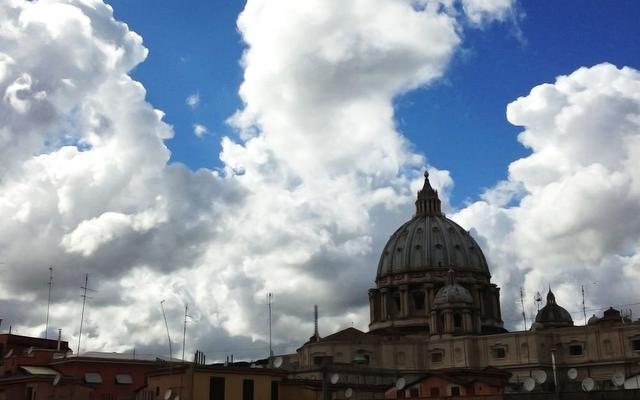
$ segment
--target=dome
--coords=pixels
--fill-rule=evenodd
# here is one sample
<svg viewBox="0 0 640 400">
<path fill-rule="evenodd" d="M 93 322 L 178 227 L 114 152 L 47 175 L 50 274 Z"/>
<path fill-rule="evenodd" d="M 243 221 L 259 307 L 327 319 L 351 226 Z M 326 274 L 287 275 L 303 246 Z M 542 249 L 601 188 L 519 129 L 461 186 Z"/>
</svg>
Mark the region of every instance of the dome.
<svg viewBox="0 0 640 400">
<path fill-rule="evenodd" d="M 477 272 L 490 277 L 489 269 L 485 258 L 477 243 L 466 230 L 453 221 L 445 217 L 440 208 L 440 202 L 437 191 L 432 188 L 429 181 L 426 171 L 424 187 L 418 193 L 418 197 L 416 201 L 416 214 L 392 234 L 385 246 L 378 265 L 376 280 L 391 275 L 416 272 L 425 272 L 435 270 L 449 270 Z"/>
<path fill-rule="evenodd" d="M 569 327 L 574 325 L 570 313 L 565 309 L 556 303 L 554 294 L 552 292 L 550 288 L 547 297 L 547 304 L 537 313 L 535 321 L 538 326 L 543 328 L 558 327 Z"/>
<path fill-rule="evenodd" d="M 458 303 L 473 304 L 473 299 L 469 291 L 465 288 L 455 283 L 453 270 L 449 270 L 448 284 L 439 289 L 434 298 L 434 306 L 440 306 L 450 304 L 450 305 Z"/>
</svg>

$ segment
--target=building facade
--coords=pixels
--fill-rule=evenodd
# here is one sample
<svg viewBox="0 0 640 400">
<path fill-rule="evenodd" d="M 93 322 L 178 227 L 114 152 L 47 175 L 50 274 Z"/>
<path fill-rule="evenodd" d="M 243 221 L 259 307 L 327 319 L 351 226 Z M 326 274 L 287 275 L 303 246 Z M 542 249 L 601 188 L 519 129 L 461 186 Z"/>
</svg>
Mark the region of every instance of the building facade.
<svg viewBox="0 0 640 400">
<path fill-rule="evenodd" d="M 391 235 L 381 254 L 374 287 L 369 290 L 370 318 L 369 333 L 350 328 L 323 338 L 316 334 L 297 351 L 296 357 L 287 357 L 291 376 L 320 379 L 319 372 L 344 371 L 340 376 L 347 382 L 391 385 L 403 376 L 412 377 L 437 371 L 481 370 L 490 366 L 511 374 L 504 392 L 515 393 L 566 391 L 579 391 L 586 378 L 593 380 L 592 390 L 608 391 L 634 388 L 633 380 L 640 376 L 640 323 L 621 316 L 620 312 L 611 308 L 601 317 L 592 317 L 586 325 L 576 326 L 567 311 L 559 305 L 550 288 L 547 297 L 547 304 L 539 312 L 531 329 L 527 331 L 507 332 L 503 326 L 500 302 L 500 289 L 492 283 L 488 264 L 478 244 L 469 233 L 442 213 L 437 191 L 432 188 L 426 173 L 424 185 L 417 195 L 415 215 Z M 357 390 L 352 398 L 384 398 L 372 388 L 359 397 Z"/>
</svg>

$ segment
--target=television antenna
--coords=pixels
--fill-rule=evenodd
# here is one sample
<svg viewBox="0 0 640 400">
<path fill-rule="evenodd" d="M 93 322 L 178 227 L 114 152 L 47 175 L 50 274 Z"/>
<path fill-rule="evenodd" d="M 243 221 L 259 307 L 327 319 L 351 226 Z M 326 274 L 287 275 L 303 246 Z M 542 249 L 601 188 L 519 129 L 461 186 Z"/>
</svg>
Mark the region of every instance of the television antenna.
<svg viewBox="0 0 640 400">
<path fill-rule="evenodd" d="M 160 303 L 164 320 L 168 339 L 169 347 L 169 362 L 171 362 L 172 356 L 172 344 L 169 331 L 168 324 L 165 312 L 164 305 L 165 300 L 163 299 Z M 168 389 L 168 392 L 170 392 L 170 389 Z M 165 396 L 166 398 L 166 394 L 165 392 Z"/>
<path fill-rule="evenodd" d="M 86 295 L 88 291 L 95 292 L 97 291 L 88 287 L 88 272 L 85 276 L 85 285 L 80 287 L 83 289 L 83 293 L 81 296 L 83 299 L 81 317 L 79 333 L 77 351 L 77 356 L 79 356 L 80 352 L 81 339 L 82 335 L 83 324 L 86 300 L 92 298 Z"/>
<path fill-rule="evenodd" d="M 51 298 L 53 283 L 53 268 L 49 266 L 49 276 L 50 274 L 48 285 L 48 299 L 46 316 L 45 331 L 45 339 L 49 338 L 48 337 L 48 336 L 49 315 L 50 311 Z"/>
<path fill-rule="evenodd" d="M 540 311 L 540 307 L 542 302 L 542 296 L 540 292 L 539 291 L 535 293 L 534 300 L 537 305 L 538 312 Z"/>
<path fill-rule="evenodd" d="M 584 318 L 584 324 L 586 327 L 587 323 L 586 309 L 585 302 L 585 296 L 584 285 L 581 285 L 582 303 L 582 307 Z"/>
<path fill-rule="evenodd" d="M 182 352 L 182 363 L 184 363 L 185 353 L 186 330 L 187 326 L 187 318 L 191 318 L 191 317 L 188 313 L 188 304 L 185 304 L 185 309 L 184 320 L 183 331 Z M 165 317 L 165 321 L 166 323 L 166 319 Z"/>
<path fill-rule="evenodd" d="M 522 311 L 522 315 L 524 324 L 524 329 L 526 332 L 527 328 L 527 323 L 524 305 L 524 296 L 523 289 L 524 288 L 520 287 L 520 298 Z"/>
<path fill-rule="evenodd" d="M 268 294 L 268 312 L 269 332 L 269 357 L 272 357 L 274 354 L 272 348 L 272 309 L 271 305 L 272 299 L 272 294 L 270 291 Z"/>
</svg>

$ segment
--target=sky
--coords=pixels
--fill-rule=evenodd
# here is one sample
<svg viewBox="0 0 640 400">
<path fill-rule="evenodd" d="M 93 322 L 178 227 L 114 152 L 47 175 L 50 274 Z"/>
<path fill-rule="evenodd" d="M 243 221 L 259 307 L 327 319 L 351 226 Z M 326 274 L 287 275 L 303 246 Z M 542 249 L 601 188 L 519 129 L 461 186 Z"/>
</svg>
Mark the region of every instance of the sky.
<svg viewBox="0 0 640 400">
<path fill-rule="evenodd" d="M 2 327 L 21 334 L 44 335 L 49 273 L 53 266 L 54 282 L 48 336 L 61 329 L 74 350 L 78 340 L 81 286 L 86 273 L 95 292 L 88 303 L 81 350 L 168 352 L 160 302 L 164 301 L 174 343 L 180 343 L 185 304 L 189 304 L 187 354 L 202 349 L 210 359 L 261 357 L 268 354 L 267 293 L 273 293 L 275 352 L 291 352 L 313 333 L 313 304 L 319 305 L 321 335 L 350 326 L 366 330 L 368 319 L 367 289 L 373 286 L 379 253 L 390 234 L 412 215 L 415 193 L 427 168 L 443 199 L 447 216 L 469 229 L 487 255 L 494 282 L 501 287 L 503 318 L 508 329 L 522 329 L 518 293 L 523 287 L 528 317 L 535 313 L 534 294 L 550 286 L 577 322 L 583 322 L 580 286 L 585 286 L 588 316 L 610 305 L 640 313 L 633 283 L 640 277 L 640 167 L 640 26 L 640 4 L 634 1 L 568 1 L 460 0 L 294 1 L 175 1 L 8 0 L 0 4 L 0 196 L 0 308 Z"/>
</svg>

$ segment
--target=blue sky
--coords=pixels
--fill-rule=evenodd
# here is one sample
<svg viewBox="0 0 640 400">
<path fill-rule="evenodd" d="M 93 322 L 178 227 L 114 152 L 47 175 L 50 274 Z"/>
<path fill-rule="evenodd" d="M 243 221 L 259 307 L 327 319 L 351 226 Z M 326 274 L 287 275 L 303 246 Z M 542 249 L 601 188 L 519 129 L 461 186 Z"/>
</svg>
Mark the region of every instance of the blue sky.
<svg viewBox="0 0 640 400">
<path fill-rule="evenodd" d="M 552 83 L 558 75 L 568 74 L 581 66 L 590 66 L 606 61 L 619 66 L 640 67 L 640 52 L 637 39 L 640 35 L 640 25 L 633 16 L 640 18 L 640 3 L 632 0 L 611 2 L 570 0 L 566 1 L 522 1 L 518 3 L 515 22 L 494 23 L 482 28 L 469 27 L 464 33 L 464 42 L 441 79 L 427 87 L 410 92 L 396 99 L 396 119 L 398 128 L 434 166 L 451 172 L 455 182 L 452 198 L 453 205 L 461 206 L 477 197 L 486 188 L 507 177 L 509 163 L 530 153 L 516 139 L 522 128 L 511 125 L 505 118 L 506 105 L 529 92 L 532 87 L 545 82 Z M 193 169 L 219 167 L 220 137 L 236 133 L 225 122 L 241 105 L 237 92 L 243 73 L 239 60 L 244 48 L 235 20 L 245 4 L 241 1 L 190 1 L 186 2 L 141 0 L 110 0 L 115 16 L 143 36 L 145 45 L 150 51 L 148 58 L 133 71 L 132 76 L 144 84 L 151 104 L 167 113 L 165 120 L 174 126 L 175 138 L 166 143 L 172 152 L 172 160 L 184 163 Z M 199 139 L 192 132 L 196 123 L 206 125 L 210 133 Z M 185 99 L 195 93 L 199 94 L 200 104 L 195 110 L 185 105 Z"/>
</svg>

